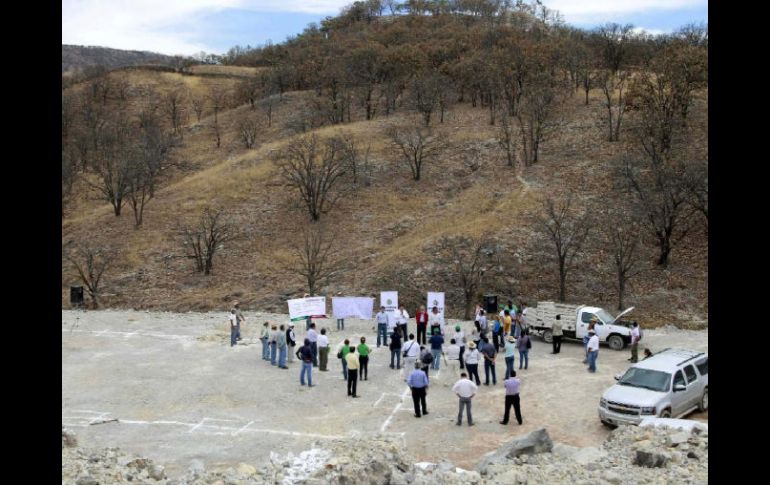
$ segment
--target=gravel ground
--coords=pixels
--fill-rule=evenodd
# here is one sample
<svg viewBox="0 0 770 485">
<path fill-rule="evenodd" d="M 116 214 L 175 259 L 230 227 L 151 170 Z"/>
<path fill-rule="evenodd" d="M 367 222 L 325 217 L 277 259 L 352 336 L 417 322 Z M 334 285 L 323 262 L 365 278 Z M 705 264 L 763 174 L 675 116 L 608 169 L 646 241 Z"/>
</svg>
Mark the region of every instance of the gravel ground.
<svg viewBox="0 0 770 485">
<path fill-rule="evenodd" d="M 611 432 L 598 421 L 597 408 L 600 394 L 614 382 L 613 376 L 627 369 L 630 352 L 601 348 L 596 375 L 588 373 L 582 362 L 582 345 L 565 341 L 560 355 L 551 355 L 549 345 L 534 337 L 529 369 L 520 371 L 523 425 L 500 426 L 504 391 L 499 379 L 497 386 L 481 386 L 473 402 L 474 428 L 454 426 L 458 403 L 450 388 L 457 377 L 432 371 L 428 402 L 429 415 L 416 420 L 408 390 L 396 371 L 389 369 L 389 350 L 375 348 L 371 356 L 369 381 L 358 382 L 361 399 L 347 399 L 339 361 L 330 354 L 329 372 L 313 372 L 315 388 L 300 387 L 298 380 L 299 367 L 295 361 L 288 370 L 279 370 L 261 359 L 257 333 L 262 322 L 288 323 L 287 315 L 248 312 L 243 332 L 244 341 L 230 349 L 225 313 L 171 313 L 128 311 L 62 311 L 62 424 L 76 432 L 82 444 L 104 448 L 117 446 L 128 452 L 150 457 L 166 465 L 165 473 L 173 478 L 199 462 L 213 470 L 237 466 L 241 461 L 259 467 L 270 462 L 271 453 L 300 455 L 314 442 L 332 442 L 344 437 L 363 438 L 378 435 L 397 444 L 398 450 L 415 462 L 448 460 L 461 467 L 471 470 L 484 453 L 491 451 L 512 438 L 545 427 L 554 442 L 575 446 L 601 446 Z M 646 330 L 642 346 L 656 352 L 668 346 L 708 351 L 708 332 L 665 328 Z M 370 322 L 348 318 L 345 331 L 330 331 L 332 346 L 343 339 L 366 335 L 369 345 L 376 348 L 376 335 Z M 337 328 L 334 320 L 319 319 L 318 327 Z M 498 356 L 498 379 L 504 372 L 504 361 Z M 689 417 L 708 421 L 707 413 Z M 305 329 L 297 328 L 300 343 Z M 472 323 L 461 322 L 467 332 Z"/>
</svg>

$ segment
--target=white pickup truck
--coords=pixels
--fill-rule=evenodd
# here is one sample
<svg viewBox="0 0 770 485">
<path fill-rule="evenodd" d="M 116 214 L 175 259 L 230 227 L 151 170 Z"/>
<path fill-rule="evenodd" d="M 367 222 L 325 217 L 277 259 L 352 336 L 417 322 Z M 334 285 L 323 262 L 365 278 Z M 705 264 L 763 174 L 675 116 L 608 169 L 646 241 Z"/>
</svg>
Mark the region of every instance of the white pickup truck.
<svg viewBox="0 0 770 485">
<path fill-rule="evenodd" d="M 556 315 L 561 315 L 560 319 L 562 324 L 563 338 L 582 340 L 587 333 L 589 324 L 595 316 L 598 320 L 594 327 L 601 343 L 607 343 L 612 350 L 622 350 L 631 340 L 630 328 L 626 325 L 618 323 L 620 318 L 634 309 L 634 307 L 630 307 L 614 317 L 602 308 L 582 305 L 573 305 L 547 301 L 537 303 L 537 307 L 528 308 L 526 323 L 531 332 L 539 334 L 547 343 L 552 342 L 552 326 Z"/>
</svg>

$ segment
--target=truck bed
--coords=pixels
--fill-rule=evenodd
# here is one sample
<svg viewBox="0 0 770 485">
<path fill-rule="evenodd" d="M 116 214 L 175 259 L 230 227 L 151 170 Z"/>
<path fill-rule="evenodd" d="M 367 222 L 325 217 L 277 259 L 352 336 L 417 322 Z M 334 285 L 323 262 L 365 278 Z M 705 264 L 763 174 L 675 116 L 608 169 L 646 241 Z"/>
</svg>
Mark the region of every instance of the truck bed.
<svg viewBox="0 0 770 485">
<path fill-rule="evenodd" d="M 560 303 L 546 301 L 544 302 L 538 302 L 537 307 L 531 308 L 528 314 L 528 325 L 536 330 L 551 329 L 556 316 L 560 314 L 563 331 L 575 332 L 578 309 L 584 305 L 579 305 Z"/>
</svg>

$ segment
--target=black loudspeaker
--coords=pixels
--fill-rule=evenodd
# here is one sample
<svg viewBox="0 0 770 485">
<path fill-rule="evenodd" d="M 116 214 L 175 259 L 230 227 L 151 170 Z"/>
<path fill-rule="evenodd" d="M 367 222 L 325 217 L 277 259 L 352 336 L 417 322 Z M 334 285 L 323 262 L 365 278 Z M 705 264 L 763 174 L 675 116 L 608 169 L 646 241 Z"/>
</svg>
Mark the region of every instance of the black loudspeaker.
<svg viewBox="0 0 770 485">
<path fill-rule="evenodd" d="M 70 291 L 70 302 L 73 307 L 80 307 L 84 306 L 84 290 L 82 286 L 71 286 Z"/>
<path fill-rule="evenodd" d="M 487 313 L 498 313 L 498 308 L 497 295 L 484 295 L 484 308 Z"/>
</svg>

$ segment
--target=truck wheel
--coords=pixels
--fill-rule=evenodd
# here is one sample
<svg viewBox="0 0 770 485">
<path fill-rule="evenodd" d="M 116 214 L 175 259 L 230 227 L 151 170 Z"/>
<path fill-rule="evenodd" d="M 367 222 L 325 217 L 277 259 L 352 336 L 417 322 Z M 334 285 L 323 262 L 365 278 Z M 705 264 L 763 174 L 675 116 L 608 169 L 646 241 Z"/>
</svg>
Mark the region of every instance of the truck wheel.
<svg viewBox="0 0 770 485">
<path fill-rule="evenodd" d="M 624 341 L 622 337 L 618 335 L 611 335 L 608 339 L 608 343 L 610 348 L 614 350 L 621 350 L 623 349 L 625 345 Z"/>
<path fill-rule="evenodd" d="M 550 330 L 545 330 L 542 336 L 545 342 L 550 343 L 552 343 L 553 339 L 552 331 Z"/>
<path fill-rule="evenodd" d="M 671 418 L 671 410 L 669 409 L 664 409 L 660 414 L 660 418 Z"/>
<path fill-rule="evenodd" d="M 698 408 L 700 412 L 704 412 L 708 410 L 708 388 L 706 388 L 703 395 L 701 400 L 699 403 Z"/>
</svg>

